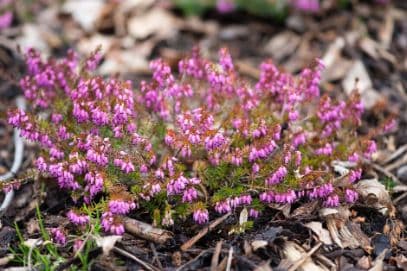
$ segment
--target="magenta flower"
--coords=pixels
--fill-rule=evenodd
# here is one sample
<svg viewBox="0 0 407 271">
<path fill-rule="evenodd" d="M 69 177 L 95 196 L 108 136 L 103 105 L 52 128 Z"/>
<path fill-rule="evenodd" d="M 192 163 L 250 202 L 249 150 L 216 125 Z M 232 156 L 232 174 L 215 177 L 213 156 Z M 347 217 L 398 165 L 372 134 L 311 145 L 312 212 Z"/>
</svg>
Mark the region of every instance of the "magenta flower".
<svg viewBox="0 0 407 271">
<path fill-rule="evenodd" d="M 85 215 L 81 215 L 74 212 L 75 211 L 70 210 L 67 214 L 67 218 L 73 223 L 77 225 L 84 225 L 88 223 L 89 221 L 89 216 Z"/>
<path fill-rule="evenodd" d="M 193 217 L 194 221 L 199 224 L 204 224 L 208 222 L 209 220 L 209 214 L 207 210 L 205 209 L 199 209 L 195 211 L 194 210 Z"/>
<path fill-rule="evenodd" d="M 318 12 L 320 8 L 319 0 L 293 0 L 292 3 L 293 6 L 298 9 L 307 12 Z"/>
<path fill-rule="evenodd" d="M 52 228 L 50 230 L 52 237 L 53 241 L 58 244 L 64 247 L 67 242 L 66 236 L 64 232 L 61 229 L 57 228 Z"/>
<path fill-rule="evenodd" d="M 12 23 L 13 17 L 13 15 L 11 11 L 7 11 L 1 15 L 0 16 L 0 30 L 10 27 Z"/>
<path fill-rule="evenodd" d="M 355 191 L 350 189 L 346 189 L 345 194 L 345 196 L 346 202 L 350 203 L 354 203 L 358 198 L 358 193 Z"/>
<path fill-rule="evenodd" d="M 288 172 L 286 168 L 287 167 L 281 166 L 271 175 L 266 179 L 266 184 L 269 185 L 274 185 L 280 183 L 284 178 L 287 174 Z"/>
<path fill-rule="evenodd" d="M 323 201 L 324 206 L 329 207 L 337 207 L 339 204 L 339 199 L 338 195 L 335 194 L 333 195 L 328 196 L 324 202 Z"/>
</svg>

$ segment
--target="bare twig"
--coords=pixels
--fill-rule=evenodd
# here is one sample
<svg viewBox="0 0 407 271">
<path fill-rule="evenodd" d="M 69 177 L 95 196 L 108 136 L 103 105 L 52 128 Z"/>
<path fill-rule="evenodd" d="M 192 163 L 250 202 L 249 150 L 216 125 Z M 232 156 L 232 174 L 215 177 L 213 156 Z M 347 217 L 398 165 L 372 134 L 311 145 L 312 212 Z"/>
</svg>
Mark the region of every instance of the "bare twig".
<svg viewBox="0 0 407 271">
<path fill-rule="evenodd" d="M 114 248 L 113 246 L 113 251 L 114 251 L 122 255 L 123 256 L 127 257 L 135 261 L 141 265 L 147 270 L 152 271 L 157 271 L 161 270 L 157 268 L 150 264 L 145 262 L 134 255 L 126 251 L 115 246 Z"/>
<path fill-rule="evenodd" d="M 158 254 L 155 247 L 154 242 L 153 244 L 151 241 L 150 246 L 153 252 L 154 256 L 153 260 L 152 260 L 154 263 L 154 259 L 156 261 L 159 268 L 161 270 L 163 269 L 162 265 L 159 259 Z"/>
<path fill-rule="evenodd" d="M 314 256 L 316 257 L 316 258 L 323 263 L 328 266 L 329 266 L 331 271 L 336 271 L 337 269 L 337 268 L 334 262 L 333 262 L 328 258 L 325 256 L 321 254 L 318 254 Z"/>
<path fill-rule="evenodd" d="M 395 205 L 402 200 L 407 197 L 407 192 L 405 192 L 393 200 L 393 204 L 395 204 Z"/>
<path fill-rule="evenodd" d="M 407 154 L 406 154 L 400 159 L 399 159 L 392 163 L 386 166 L 385 168 L 387 171 L 391 171 L 402 166 L 403 165 L 407 163 Z"/>
<path fill-rule="evenodd" d="M 294 271 L 296 270 L 303 264 L 319 249 L 322 244 L 322 242 L 319 242 L 319 243 L 312 248 L 312 249 L 296 262 L 287 270 L 289 271 Z"/>
<path fill-rule="evenodd" d="M 402 154 L 407 151 L 407 144 L 405 144 L 401 146 L 388 157 L 384 160 L 382 164 L 388 164 L 388 163 L 396 158 Z"/>
<path fill-rule="evenodd" d="M 386 176 L 390 178 L 397 184 L 402 184 L 398 178 L 393 174 L 392 173 L 381 166 L 377 164 L 366 159 L 363 159 L 363 162 L 371 166 L 376 170 L 380 172 Z"/>
<path fill-rule="evenodd" d="M 212 253 L 213 249 L 214 248 L 211 248 L 204 250 L 199 253 L 196 257 L 190 260 L 186 263 L 176 269 L 176 271 L 180 271 L 184 270 L 184 268 L 188 267 L 196 262 L 202 257 L 209 253 Z"/>
<path fill-rule="evenodd" d="M 222 241 L 218 241 L 220 242 L 217 242 L 214 253 L 213 254 L 211 262 L 211 266 L 210 271 L 216 271 L 217 269 L 220 254 L 223 242 Z"/>
<path fill-rule="evenodd" d="M 225 269 L 227 265 L 228 257 L 224 257 L 218 266 L 216 270 L 218 271 L 222 271 L 225 270 Z"/>
<path fill-rule="evenodd" d="M 7 265 L 10 261 L 14 259 L 15 256 L 13 254 L 9 254 L 4 257 L 0 258 L 0 266 L 2 266 Z"/>
<path fill-rule="evenodd" d="M 0 181 L 3 182 L 9 179 L 14 177 L 14 176 L 18 171 L 22 163 L 23 157 L 24 148 L 24 144 L 19 131 L 16 127 L 14 130 L 14 137 L 13 135 L 15 145 L 14 160 L 10 171 L 5 174 L 0 176 Z M 6 195 L 0 207 L 0 214 L 4 214 L 10 205 L 12 200 L 14 196 L 14 191 L 11 189 Z M 17 107 L 20 109 L 25 110 L 26 106 L 25 99 L 22 97 L 18 97 L 16 100 Z"/>
<path fill-rule="evenodd" d="M 125 218 L 124 223 L 126 231 L 139 237 L 159 244 L 163 244 L 173 237 L 173 233 L 169 231 L 162 229 L 156 228 L 149 224 L 133 219 L 129 218 Z"/>
<path fill-rule="evenodd" d="M 230 213 L 228 213 L 223 216 L 213 221 L 209 226 L 204 228 L 193 237 L 186 242 L 181 246 L 181 250 L 184 251 L 188 250 L 191 247 L 205 235 L 216 227 L 230 216 Z"/>
<path fill-rule="evenodd" d="M 226 267 L 226 271 L 230 271 L 231 270 L 231 266 L 233 257 L 233 246 L 231 246 L 229 250 L 227 263 Z"/>
</svg>

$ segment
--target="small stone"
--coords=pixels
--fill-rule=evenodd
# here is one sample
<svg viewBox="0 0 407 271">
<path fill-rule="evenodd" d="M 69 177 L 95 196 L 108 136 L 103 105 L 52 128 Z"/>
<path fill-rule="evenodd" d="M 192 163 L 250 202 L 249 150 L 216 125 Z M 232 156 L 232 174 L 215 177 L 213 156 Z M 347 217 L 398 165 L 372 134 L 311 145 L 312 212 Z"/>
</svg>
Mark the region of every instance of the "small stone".
<svg viewBox="0 0 407 271">
<path fill-rule="evenodd" d="M 397 171 L 397 176 L 401 182 L 407 183 L 407 165 L 400 167 Z"/>
</svg>

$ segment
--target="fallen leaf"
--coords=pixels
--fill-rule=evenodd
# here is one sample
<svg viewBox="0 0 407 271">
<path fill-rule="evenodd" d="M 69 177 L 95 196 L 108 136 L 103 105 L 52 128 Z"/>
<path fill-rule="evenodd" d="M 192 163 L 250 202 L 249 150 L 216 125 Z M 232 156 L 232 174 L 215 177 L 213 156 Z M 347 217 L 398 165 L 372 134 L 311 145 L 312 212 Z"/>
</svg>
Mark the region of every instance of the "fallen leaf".
<svg viewBox="0 0 407 271">
<path fill-rule="evenodd" d="M 264 51 L 272 56 L 272 58 L 278 61 L 279 61 L 290 55 L 295 51 L 299 44 L 301 40 L 301 39 L 298 35 L 291 31 L 283 31 L 282 33 L 278 34 L 271 39 L 264 47 Z"/>
<path fill-rule="evenodd" d="M 353 63 L 353 64 L 348 71 L 347 75 L 342 81 L 342 85 L 347 95 L 350 95 L 355 88 L 360 94 L 362 102 L 367 109 L 371 108 L 380 100 L 380 96 L 373 88 L 372 82 L 368 73 L 362 61 L 358 60 Z"/>
<path fill-rule="evenodd" d="M 256 240 L 251 243 L 251 247 L 253 248 L 253 251 L 255 251 L 259 249 L 260 248 L 266 247 L 268 245 L 268 241 L 262 240 Z"/>
<path fill-rule="evenodd" d="M 291 241 L 289 241 L 284 244 L 283 252 L 288 261 L 292 264 L 303 259 L 307 253 L 302 247 L 295 243 Z M 319 265 L 314 262 L 311 257 L 307 257 L 304 261 L 296 270 L 311 271 L 321 271 L 330 270 L 324 266 Z"/>
<path fill-rule="evenodd" d="M 107 236 L 101 237 L 99 236 L 95 237 L 96 242 L 97 246 L 102 248 L 104 256 L 105 255 L 107 255 L 113 248 L 116 242 L 121 240 L 122 238 L 122 236 L 116 235 L 110 235 L 112 236 Z"/>
<path fill-rule="evenodd" d="M 144 39 L 151 35 L 153 35 L 161 39 L 166 39 L 174 37 L 176 35 L 178 22 L 176 18 L 168 12 L 162 9 L 157 8 L 153 8 L 146 13 L 141 15 L 132 17 L 128 22 L 128 30 L 130 35 L 136 39 Z"/>
<path fill-rule="evenodd" d="M 24 245 L 30 248 L 33 248 L 41 244 L 42 242 L 42 240 L 38 238 L 39 239 L 28 239 L 23 242 Z"/>
<path fill-rule="evenodd" d="M 364 200 L 370 205 L 378 209 L 383 209 L 388 211 L 388 207 L 392 205 L 390 196 L 384 185 L 382 184 L 376 179 L 365 179 L 360 181 L 355 185 L 355 189 Z"/>
<path fill-rule="evenodd" d="M 72 17 L 85 31 L 90 32 L 95 29 L 95 25 L 101 14 L 105 3 L 103 0 L 66 0 L 61 9 L 61 11 L 64 13 L 70 14 Z"/>
<path fill-rule="evenodd" d="M 318 237 L 318 239 L 326 245 L 332 245 L 333 243 L 328 230 L 323 228 L 321 222 L 314 221 L 306 224 L 305 225 L 305 226 L 313 231 Z"/>
<path fill-rule="evenodd" d="M 104 55 L 105 54 L 110 50 L 114 42 L 114 38 L 105 35 L 95 34 L 88 38 L 83 38 L 79 41 L 77 46 L 78 50 L 81 54 L 88 55 L 94 51 L 94 50 L 100 46 L 101 53 Z"/>
<path fill-rule="evenodd" d="M 99 68 L 99 72 L 102 74 L 131 73 L 138 73 L 140 72 L 145 73 L 149 73 L 149 64 L 145 56 L 139 54 L 139 52 L 133 49 L 129 50 L 113 50 L 108 53 L 105 57 L 105 59 Z"/>
<path fill-rule="evenodd" d="M 239 225 L 241 226 L 247 222 L 248 220 L 248 213 L 247 208 L 243 208 L 241 212 L 240 211 L 239 220 Z"/>
</svg>

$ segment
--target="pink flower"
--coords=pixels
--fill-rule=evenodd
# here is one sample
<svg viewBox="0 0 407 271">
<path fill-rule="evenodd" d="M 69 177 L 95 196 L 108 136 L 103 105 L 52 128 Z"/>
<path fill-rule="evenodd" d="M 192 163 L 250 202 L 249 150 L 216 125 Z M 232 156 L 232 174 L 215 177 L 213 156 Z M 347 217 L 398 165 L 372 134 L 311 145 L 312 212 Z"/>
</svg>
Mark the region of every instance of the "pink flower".
<svg viewBox="0 0 407 271">
<path fill-rule="evenodd" d="M 66 236 L 64 232 L 61 229 L 57 228 L 53 228 L 49 231 L 51 231 L 52 238 L 54 242 L 64 247 L 67 242 Z"/>
<path fill-rule="evenodd" d="M 296 8 L 303 11 L 310 12 L 318 12 L 320 8 L 319 4 L 319 0 L 293 0 L 292 5 Z"/>
<path fill-rule="evenodd" d="M 7 28 L 12 25 L 11 24 L 13 19 L 13 15 L 12 12 L 8 11 L 7 11 L 1 15 L 0 16 L 0 30 Z"/>
<path fill-rule="evenodd" d="M 355 191 L 350 189 L 346 189 L 345 194 L 345 198 L 348 203 L 354 203 L 358 198 L 358 193 Z"/>
<path fill-rule="evenodd" d="M 284 178 L 287 174 L 288 173 L 286 167 L 282 166 L 281 166 L 271 175 L 266 179 L 266 184 L 269 185 L 274 185 L 280 183 Z"/>
<path fill-rule="evenodd" d="M 249 217 L 256 218 L 258 218 L 260 214 L 260 212 L 258 210 L 254 209 L 250 209 L 249 212 Z"/>
<path fill-rule="evenodd" d="M 330 207 L 337 207 L 339 204 L 339 199 L 338 195 L 334 194 L 335 195 L 331 195 L 327 197 L 323 204 L 325 205 L 323 206 Z"/>
<path fill-rule="evenodd" d="M 233 1 L 234 0 L 217 0 L 216 6 L 217 10 L 221 13 L 228 13 L 234 10 L 235 9 L 235 5 Z"/>
<path fill-rule="evenodd" d="M 320 155 L 325 155 L 327 156 L 332 154 L 333 150 L 332 145 L 330 143 L 326 143 L 324 147 L 320 148 L 315 150 L 315 154 Z"/>
<path fill-rule="evenodd" d="M 122 223 L 117 222 L 115 217 L 112 213 L 108 212 L 106 212 L 102 214 L 102 218 L 101 223 L 102 227 L 105 232 L 110 232 L 111 234 L 118 235 L 122 235 L 125 231 L 124 227 Z"/>
<path fill-rule="evenodd" d="M 194 221 L 199 224 L 204 224 L 208 222 L 209 220 L 209 214 L 207 210 L 205 209 L 199 209 L 195 211 L 194 210 L 193 217 Z"/>
<path fill-rule="evenodd" d="M 348 177 L 349 183 L 353 183 L 361 178 L 362 174 L 362 169 L 358 169 L 354 170 L 350 170 L 349 175 L 348 173 Z"/>
<path fill-rule="evenodd" d="M 127 214 L 132 210 L 136 208 L 136 204 L 134 202 L 118 200 L 110 200 L 108 204 L 109 209 L 110 213 L 114 215 L 117 214 L 123 214 L 121 215 Z"/>
<path fill-rule="evenodd" d="M 67 215 L 68 219 L 73 223 L 77 225 L 84 225 L 88 223 L 89 221 L 89 216 L 85 215 L 80 215 L 71 210 L 67 213 Z"/>
<path fill-rule="evenodd" d="M 216 211 L 221 214 L 226 213 L 232 212 L 231 211 L 231 207 L 229 203 L 229 201 L 220 201 L 215 204 L 215 211 Z"/>
<path fill-rule="evenodd" d="M 185 190 L 183 194 L 182 201 L 185 202 L 191 202 L 195 200 L 196 198 L 197 200 L 198 194 L 195 188 L 190 188 L 186 190 Z"/>
</svg>

